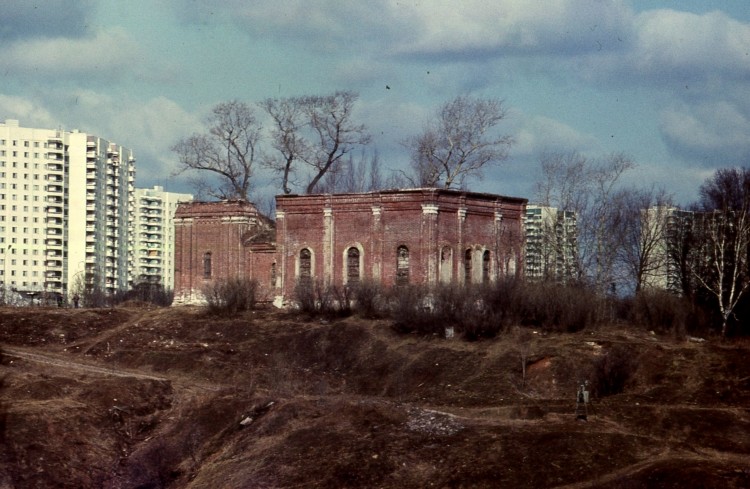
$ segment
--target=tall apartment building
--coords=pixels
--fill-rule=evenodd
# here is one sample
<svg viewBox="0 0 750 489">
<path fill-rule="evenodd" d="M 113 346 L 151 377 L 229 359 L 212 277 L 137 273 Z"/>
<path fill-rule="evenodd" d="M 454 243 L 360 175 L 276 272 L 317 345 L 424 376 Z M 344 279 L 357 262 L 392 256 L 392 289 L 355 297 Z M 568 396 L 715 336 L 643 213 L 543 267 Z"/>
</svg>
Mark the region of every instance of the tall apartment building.
<svg viewBox="0 0 750 489">
<path fill-rule="evenodd" d="M 109 293 L 128 288 L 133 260 L 133 239 L 135 159 L 131 150 L 96 136 L 77 131 L 20 127 L 18 120 L 6 120 L 0 127 L 0 278 L 3 285 L 32 296 L 45 293 L 49 296 L 65 297 L 75 287 L 85 286 Z"/>
<path fill-rule="evenodd" d="M 133 285 L 143 283 L 158 284 L 170 289 L 174 289 L 174 244 L 175 240 L 174 217 L 177 205 L 182 202 L 192 202 L 193 196 L 189 194 L 165 192 L 161 186 L 154 186 L 154 189 L 135 189 L 135 245 L 134 250 L 135 258 L 133 278 Z"/>
<path fill-rule="evenodd" d="M 678 261 L 680 240 L 693 225 L 696 218 L 700 213 L 667 206 L 656 206 L 642 210 L 645 216 L 642 232 L 642 241 L 652 241 L 647 262 L 644 266 L 643 286 L 649 288 L 659 288 L 678 294 L 682 292 L 682 278 Z"/>
<path fill-rule="evenodd" d="M 565 283 L 577 275 L 577 224 L 575 212 L 562 210 L 554 207 L 528 204 L 524 220 L 526 241 L 525 246 L 525 277 L 530 280 L 548 280 L 560 283 Z"/>
</svg>

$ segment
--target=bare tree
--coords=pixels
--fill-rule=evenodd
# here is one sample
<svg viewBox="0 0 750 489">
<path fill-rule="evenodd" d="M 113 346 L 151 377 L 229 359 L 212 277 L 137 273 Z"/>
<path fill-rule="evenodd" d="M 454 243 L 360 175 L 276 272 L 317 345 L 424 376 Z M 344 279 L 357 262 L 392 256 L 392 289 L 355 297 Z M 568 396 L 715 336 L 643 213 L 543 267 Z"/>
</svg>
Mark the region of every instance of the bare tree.
<svg viewBox="0 0 750 489">
<path fill-rule="evenodd" d="M 381 174 L 379 156 L 376 152 L 368 156 L 364 151 L 356 158 L 350 154 L 348 158 L 340 164 L 336 171 L 328 172 L 318 185 L 318 190 L 325 193 L 358 193 L 379 190 L 384 188 L 384 181 Z"/>
<path fill-rule="evenodd" d="M 542 205 L 576 213 L 576 249 L 574 253 L 575 265 L 569 269 L 578 274 L 578 281 L 589 280 L 602 291 L 614 286 L 617 276 L 617 254 L 623 238 L 618 234 L 622 227 L 618 210 L 624 195 L 618 184 L 621 176 L 636 165 L 623 153 L 614 153 L 596 160 L 591 160 L 576 152 L 562 153 L 549 153 L 542 156 L 540 179 L 536 185 L 536 197 Z"/>
<path fill-rule="evenodd" d="M 303 160 L 313 168 L 313 176 L 306 189 L 306 193 L 312 193 L 323 176 L 330 171 L 335 171 L 345 155 L 351 152 L 355 147 L 369 144 L 370 138 L 364 125 L 353 123 L 353 106 L 359 96 L 353 92 L 345 91 L 338 91 L 332 95 L 308 97 L 302 99 L 313 135 L 310 149 Z"/>
<path fill-rule="evenodd" d="M 273 122 L 271 133 L 272 145 L 278 154 L 269 156 L 264 160 L 264 165 L 281 175 L 282 188 L 285 193 L 291 193 L 292 177 L 296 174 L 300 178 L 310 178 L 306 188 L 307 194 L 316 191 L 322 179 L 328 175 L 331 180 L 336 180 L 347 155 L 355 148 L 369 143 L 370 137 L 366 131 L 365 126 L 354 122 L 352 113 L 358 96 L 355 92 L 339 91 L 327 96 L 316 96 L 294 97 L 282 99 L 267 99 L 259 105 L 270 115 Z M 305 163 L 304 168 L 298 163 Z"/>
<path fill-rule="evenodd" d="M 238 199 L 247 200 L 251 189 L 254 166 L 261 134 L 261 127 L 253 111 L 247 104 L 236 100 L 216 105 L 206 120 L 207 131 L 178 141 L 171 149 L 178 154 L 180 166 L 177 173 L 197 170 L 201 174 L 195 181 L 196 186 L 210 196 L 221 199 Z M 215 185 L 203 177 L 207 172 L 219 178 Z"/>
<path fill-rule="evenodd" d="M 481 177 L 484 166 L 503 162 L 507 157 L 509 148 L 513 140 L 509 135 L 492 135 L 493 129 L 507 116 L 501 100 L 489 98 L 485 99 L 459 96 L 444 104 L 438 111 L 434 121 L 426 125 L 422 133 L 408 140 L 404 144 L 410 150 L 412 169 L 415 175 L 415 183 L 420 186 L 435 187 L 441 185 L 445 188 L 462 187 L 468 177 Z"/>
<path fill-rule="evenodd" d="M 615 234 L 622 238 L 618 259 L 633 286 L 636 294 L 648 285 L 658 285 L 653 281 L 659 277 L 666 277 L 671 258 L 668 247 L 669 229 L 674 208 L 671 196 L 665 190 L 652 187 L 648 189 L 628 189 L 622 192 L 620 204 L 617 208 L 620 215 L 619 222 L 621 229 Z"/>
<path fill-rule="evenodd" d="M 719 170 L 700 187 L 701 200 L 699 204 L 702 211 L 697 214 L 694 229 L 697 239 L 694 251 L 692 272 L 697 282 L 715 299 L 721 319 L 721 335 L 726 336 L 729 321 L 738 303 L 750 287 L 750 271 L 748 267 L 750 259 L 750 169 L 729 168 Z"/>
<path fill-rule="evenodd" d="M 303 99 L 296 98 L 272 99 L 268 98 L 259 104 L 270 116 L 274 122 L 271 131 L 271 144 L 278 154 L 268 155 L 264 160 L 264 166 L 281 175 L 281 187 L 285 194 L 291 193 L 290 182 L 296 169 L 296 163 L 305 157 L 310 150 L 309 144 L 304 137 L 303 131 L 307 123 L 306 118 L 306 113 Z"/>
</svg>

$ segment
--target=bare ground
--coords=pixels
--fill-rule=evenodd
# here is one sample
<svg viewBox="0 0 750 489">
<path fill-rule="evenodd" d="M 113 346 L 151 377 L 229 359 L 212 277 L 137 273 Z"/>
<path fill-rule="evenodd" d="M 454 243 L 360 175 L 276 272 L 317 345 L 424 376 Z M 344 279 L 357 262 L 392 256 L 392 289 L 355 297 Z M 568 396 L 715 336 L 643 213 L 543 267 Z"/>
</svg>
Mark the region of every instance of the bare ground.
<svg viewBox="0 0 750 489">
<path fill-rule="evenodd" d="M 152 308 L 134 304 L 116 309 L 0 309 L 0 488 L 64 487 L 77 488 L 212 488 L 373 487 L 396 488 L 506 487 L 625 488 L 658 487 L 748 488 L 750 481 L 750 346 L 747 342 L 679 341 L 621 325 L 569 334 L 506 334 L 492 340 L 474 342 L 396 334 L 386 322 L 351 318 L 334 321 L 315 321 L 269 308 L 230 319 L 208 318 L 198 308 Z M 621 394 L 593 398 L 586 423 L 575 419 L 575 394 L 578 381 L 594 376 L 593 364 L 615 350 L 627 352 L 637 366 Z"/>
</svg>

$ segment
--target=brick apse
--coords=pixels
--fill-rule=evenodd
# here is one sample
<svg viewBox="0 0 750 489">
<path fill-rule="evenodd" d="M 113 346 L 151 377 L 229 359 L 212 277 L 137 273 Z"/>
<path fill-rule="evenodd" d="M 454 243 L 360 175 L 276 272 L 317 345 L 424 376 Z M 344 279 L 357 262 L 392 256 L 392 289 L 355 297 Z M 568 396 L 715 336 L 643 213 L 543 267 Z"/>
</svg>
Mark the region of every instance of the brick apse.
<svg viewBox="0 0 750 489">
<path fill-rule="evenodd" d="M 233 276 L 257 279 L 264 298 L 280 304 L 293 298 L 294 287 L 301 280 L 313 280 L 335 285 L 351 285 L 363 280 L 373 280 L 387 286 L 400 284 L 477 283 L 494 281 L 503 276 L 521 276 L 523 271 L 523 221 L 526 199 L 479 193 L 438 189 L 407 189 L 351 194 L 284 195 L 276 197 L 276 223 L 264 218 L 252 204 L 244 202 L 197 202 L 180 204 L 175 217 L 175 302 L 180 303 L 198 303 L 202 301 L 201 289 L 213 281 Z"/>
</svg>

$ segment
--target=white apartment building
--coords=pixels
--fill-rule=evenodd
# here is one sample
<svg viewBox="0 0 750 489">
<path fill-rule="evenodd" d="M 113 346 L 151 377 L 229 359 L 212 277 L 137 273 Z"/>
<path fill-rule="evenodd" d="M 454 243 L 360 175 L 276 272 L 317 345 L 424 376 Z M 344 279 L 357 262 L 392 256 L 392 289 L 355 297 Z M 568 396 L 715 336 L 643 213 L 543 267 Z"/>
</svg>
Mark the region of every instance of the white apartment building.
<svg viewBox="0 0 750 489">
<path fill-rule="evenodd" d="M 133 285 L 144 283 L 159 284 L 168 289 L 174 289 L 174 216 L 178 203 L 193 201 L 193 195 L 179 193 L 165 192 L 161 186 L 154 186 L 154 189 L 135 189 L 135 245 L 134 250 L 135 258 L 133 278 Z"/>
<path fill-rule="evenodd" d="M 678 294 L 682 293 L 682 281 L 679 264 L 676 258 L 679 254 L 678 250 L 680 238 L 692 225 L 696 216 L 695 212 L 667 206 L 655 206 L 641 211 L 644 217 L 641 233 L 642 246 L 647 244 L 649 248 L 648 260 L 644 265 L 642 284 L 643 288 L 652 288 L 663 289 Z"/>
<path fill-rule="evenodd" d="M 529 204 L 526 206 L 525 225 L 525 277 L 530 280 L 546 280 L 565 283 L 577 275 L 577 227 L 576 212 L 561 210 L 555 207 Z"/>
<path fill-rule="evenodd" d="M 110 293 L 127 288 L 133 261 L 133 239 L 135 159 L 131 150 L 96 136 L 77 131 L 20 127 L 18 120 L 8 120 L 0 124 L 0 283 L 28 296 L 43 295 L 65 297 L 76 287 L 84 286 Z"/>
</svg>

